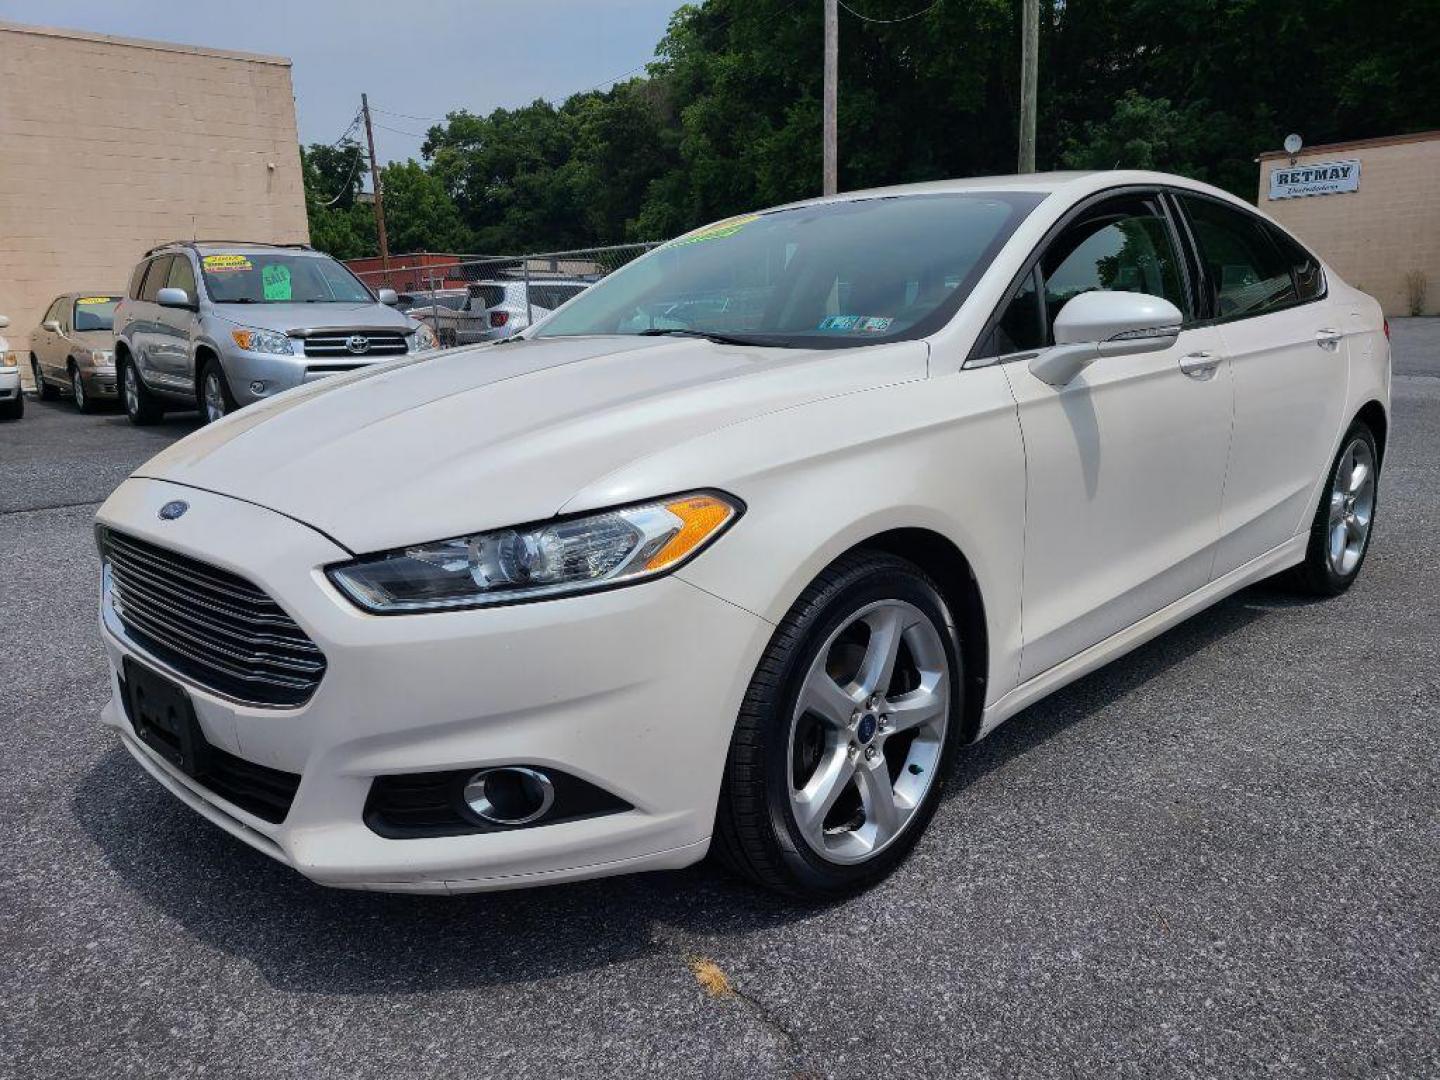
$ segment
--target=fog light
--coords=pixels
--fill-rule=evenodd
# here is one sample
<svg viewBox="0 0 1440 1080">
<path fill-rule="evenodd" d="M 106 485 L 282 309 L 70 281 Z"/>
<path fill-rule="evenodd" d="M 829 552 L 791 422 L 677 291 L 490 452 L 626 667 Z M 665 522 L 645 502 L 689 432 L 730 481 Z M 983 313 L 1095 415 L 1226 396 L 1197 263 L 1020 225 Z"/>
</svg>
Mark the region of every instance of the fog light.
<svg viewBox="0 0 1440 1080">
<path fill-rule="evenodd" d="M 514 826 L 531 823 L 543 817 L 553 805 L 555 796 L 553 783 L 543 772 L 525 767 L 502 767 L 479 771 L 469 778 L 463 790 L 463 800 L 477 816 L 489 823 Z"/>
<path fill-rule="evenodd" d="M 258 395 L 263 394 L 266 388 L 266 383 L 263 381 L 252 381 L 249 388 L 251 393 Z"/>
</svg>

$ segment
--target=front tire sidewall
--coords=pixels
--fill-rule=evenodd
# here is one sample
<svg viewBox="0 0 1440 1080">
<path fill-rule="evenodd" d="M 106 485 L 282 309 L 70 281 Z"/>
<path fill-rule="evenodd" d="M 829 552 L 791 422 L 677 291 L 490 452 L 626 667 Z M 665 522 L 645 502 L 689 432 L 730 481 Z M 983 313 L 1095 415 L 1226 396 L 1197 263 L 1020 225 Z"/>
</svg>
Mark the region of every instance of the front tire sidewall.
<svg viewBox="0 0 1440 1080">
<path fill-rule="evenodd" d="M 784 658 L 779 693 L 766 702 L 769 714 L 765 719 L 764 778 L 769 827 L 785 869 L 796 893 L 817 898 L 839 897 L 863 888 L 889 873 L 912 849 L 938 806 L 945 777 L 958 746 L 963 715 L 964 680 L 955 623 L 937 587 L 916 568 L 900 559 L 885 557 L 852 567 L 824 589 L 800 626 L 800 640 Z M 858 865 L 828 862 L 805 841 L 796 822 L 790 790 L 790 729 L 797 700 L 816 650 L 861 609 L 875 601 L 898 600 L 913 604 L 931 620 L 942 639 L 950 669 L 950 713 L 934 779 L 922 802 L 910 818 L 903 832 L 875 855 Z"/>
</svg>

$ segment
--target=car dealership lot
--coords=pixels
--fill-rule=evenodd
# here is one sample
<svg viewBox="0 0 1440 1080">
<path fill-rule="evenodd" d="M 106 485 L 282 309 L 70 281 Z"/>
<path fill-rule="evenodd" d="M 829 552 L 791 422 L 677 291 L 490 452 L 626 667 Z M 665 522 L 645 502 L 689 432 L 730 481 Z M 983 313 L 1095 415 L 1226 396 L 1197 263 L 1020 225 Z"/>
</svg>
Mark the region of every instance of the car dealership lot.
<svg viewBox="0 0 1440 1080">
<path fill-rule="evenodd" d="M 864 1075 L 903 1071 L 921 1075 L 1423 1075 L 1440 1069 L 1440 512 L 1440 319 L 1397 323 L 1395 413 L 1374 545 L 1358 586 L 1334 602 L 1300 602 L 1266 589 L 1250 589 L 1026 712 L 963 756 L 943 806 L 912 858 L 871 892 L 828 909 L 799 910 L 710 869 L 462 899 L 410 898 L 324 891 L 218 831 L 161 790 L 95 722 L 105 694 L 104 663 L 94 625 L 96 561 L 90 523 L 97 504 L 132 467 L 195 424 L 188 416 L 138 430 L 116 413 L 81 418 L 68 404 L 31 403 L 23 422 L 0 426 L 0 719 L 7 739 L 0 770 L 0 1076 L 403 1076 Z M 690 966 L 713 961 L 734 992 L 708 995 Z"/>
</svg>

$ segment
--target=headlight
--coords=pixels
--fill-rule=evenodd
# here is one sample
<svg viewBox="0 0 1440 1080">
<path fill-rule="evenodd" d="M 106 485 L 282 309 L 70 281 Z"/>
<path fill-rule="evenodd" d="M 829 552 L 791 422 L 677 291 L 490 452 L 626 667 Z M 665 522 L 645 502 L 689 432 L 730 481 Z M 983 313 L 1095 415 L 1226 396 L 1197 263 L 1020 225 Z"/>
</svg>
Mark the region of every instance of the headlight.
<svg viewBox="0 0 1440 1080">
<path fill-rule="evenodd" d="M 617 509 L 518 528 L 496 530 L 367 557 L 326 569 L 330 578 L 357 606 L 377 614 L 407 613 L 484 606 L 560 596 L 646 580 L 677 568 L 714 540 L 740 515 L 739 501 L 715 493 L 698 492 Z"/>
<path fill-rule="evenodd" d="M 231 331 L 232 340 L 242 350 L 259 353 L 282 355 L 290 355 L 294 352 L 292 340 L 285 334 L 270 330 L 254 328 L 239 328 Z"/>
<path fill-rule="evenodd" d="M 5 351 L 0 353 L 0 368 L 18 368 L 20 365 L 20 353 L 17 351 Z"/>
<path fill-rule="evenodd" d="M 101 350 L 93 350 L 90 355 L 93 364 L 98 367 L 108 367 L 113 366 L 114 358 L 113 352 Z"/>
<path fill-rule="evenodd" d="M 438 339 L 436 333 L 428 324 L 420 323 L 411 340 L 411 352 L 421 352 L 430 350 L 438 347 Z"/>
</svg>

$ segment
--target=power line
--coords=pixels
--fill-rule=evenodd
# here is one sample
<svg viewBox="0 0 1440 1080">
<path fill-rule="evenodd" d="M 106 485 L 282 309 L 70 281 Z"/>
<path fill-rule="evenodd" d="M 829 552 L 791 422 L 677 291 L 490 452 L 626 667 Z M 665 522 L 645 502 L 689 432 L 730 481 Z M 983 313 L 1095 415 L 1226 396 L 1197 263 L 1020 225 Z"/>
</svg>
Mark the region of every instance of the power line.
<svg viewBox="0 0 1440 1080">
<path fill-rule="evenodd" d="M 378 112 L 397 117 L 424 122 L 438 123 L 443 122 L 445 118 L 428 116 L 423 116 L 405 113 L 392 110 L 372 104 L 371 108 L 373 112 Z"/>
<path fill-rule="evenodd" d="M 419 139 L 424 139 L 428 137 L 428 133 L 417 133 L 400 129 L 375 121 L 373 126 L 381 129 L 397 134 Z"/>
<path fill-rule="evenodd" d="M 867 16 L 857 11 L 842 0 L 837 0 L 839 6 L 853 16 L 865 22 L 884 25 L 903 23 L 922 16 L 937 8 L 943 0 L 937 0 L 924 9 L 899 18 L 889 19 L 880 19 Z"/>
<path fill-rule="evenodd" d="M 335 197 L 321 205 L 327 207 L 335 205 L 347 192 L 351 191 L 353 183 L 357 175 L 362 152 L 362 148 L 356 143 L 351 171 L 345 183 Z"/>
</svg>

